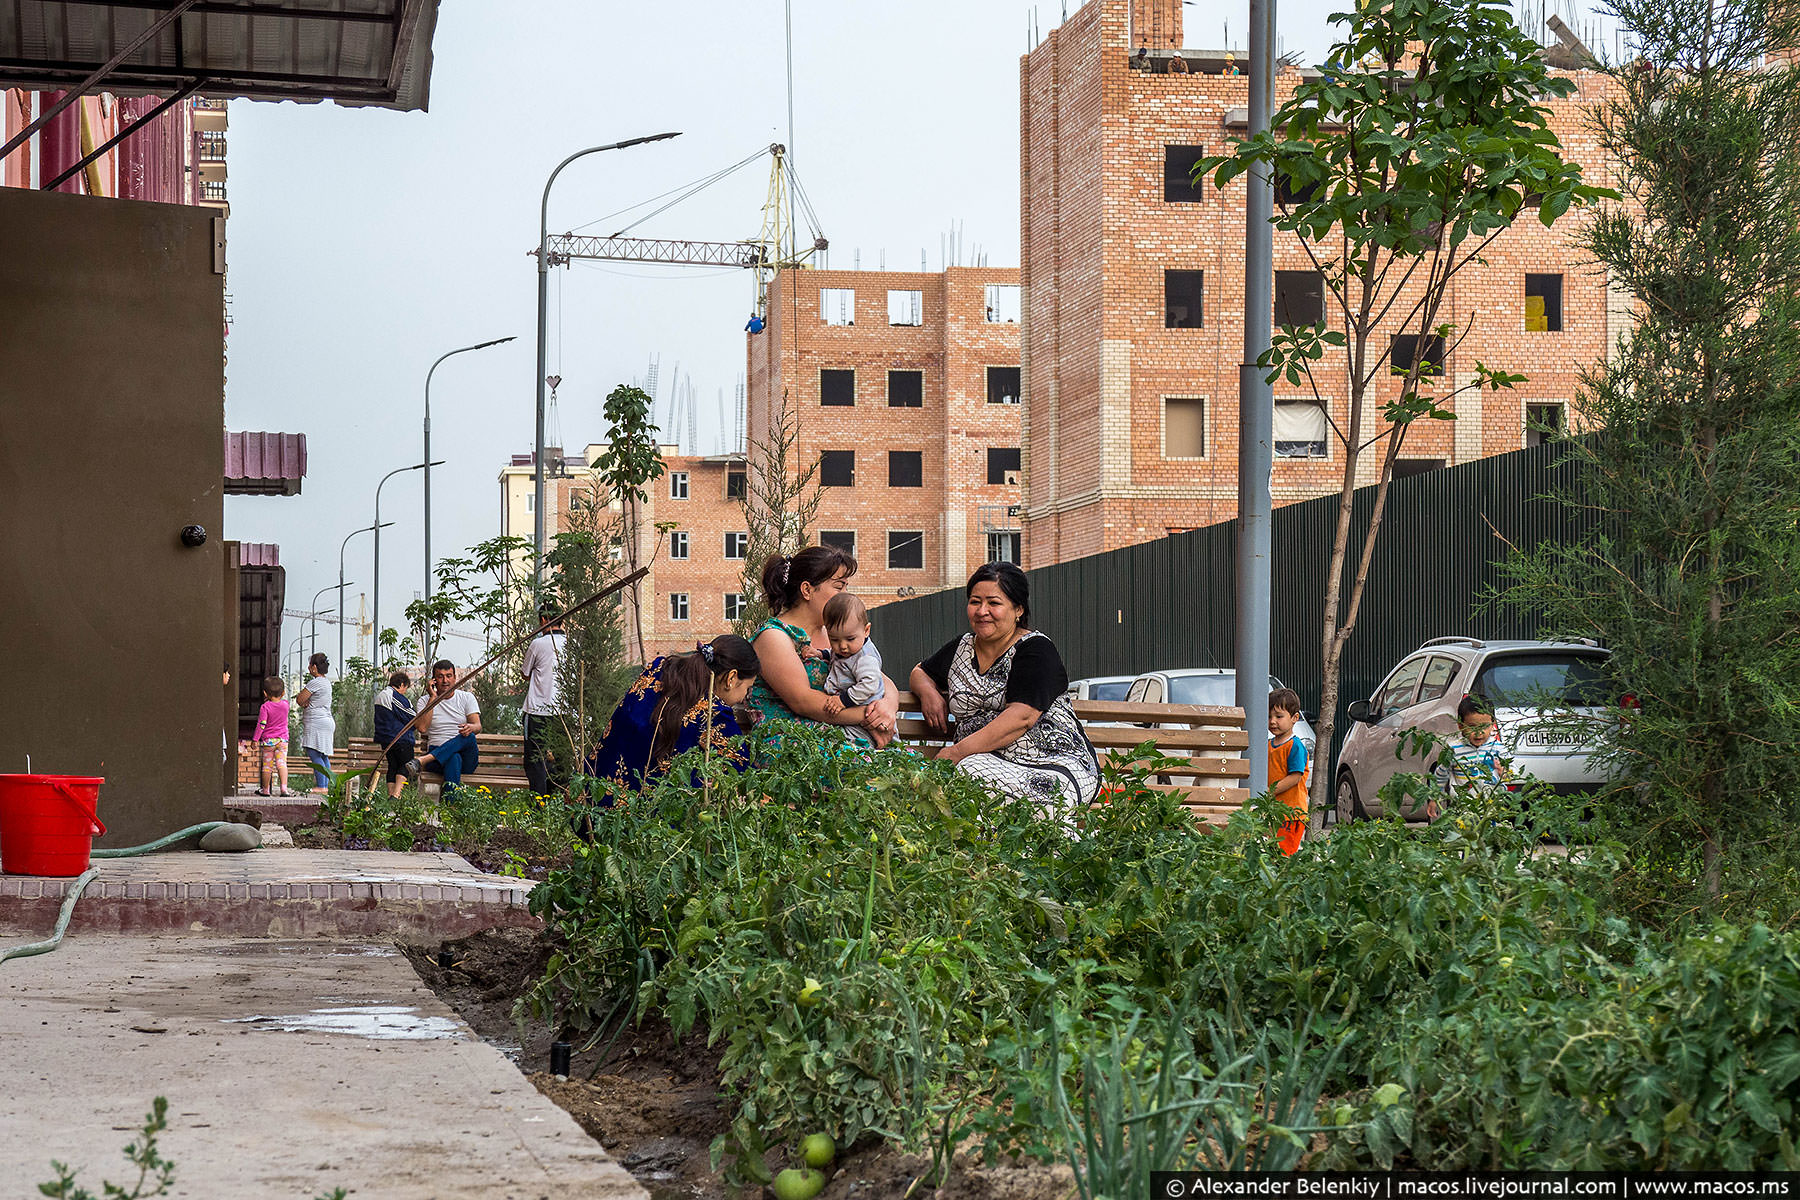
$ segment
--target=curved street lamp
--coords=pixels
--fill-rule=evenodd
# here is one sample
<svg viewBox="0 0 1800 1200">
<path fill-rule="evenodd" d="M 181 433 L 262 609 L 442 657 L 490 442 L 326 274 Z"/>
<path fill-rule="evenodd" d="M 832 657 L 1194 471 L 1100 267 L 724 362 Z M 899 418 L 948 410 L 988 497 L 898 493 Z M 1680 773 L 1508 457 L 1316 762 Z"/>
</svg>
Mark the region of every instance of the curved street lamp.
<svg viewBox="0 0 1800 1200">
<path fill-rule="evenodd" d="M 424 557 L 425 577 L 424 598 L 429 600 L 432 592 L 431 508 L 431 482 L 430 465 L 442 465 L 443 460 L 431 461 L 430 391 L 431 379 L 438 366 L 449 357 L 482 349 L 516 340 L 516 336 L 509 336 L 455 349 L 440 356 L 428 371 L 424 393 L 423 445 L 422 463 L 424 471 L 423 490 Z M 426 660 L 431 658 L 430 647 L 426 647 Z"/>
<path fill-rule="evenodd" d="M 545 477 L 544 472 L 546 399 L 547 283 L 550 264 L 547 229 L 547 206 L 551 189 L 559 173 L 572 162 L 587 155 L 669 139 L 680 135 L 679 131 L 635 138 L 581 150 L 565 158 L 551 173 L 545 184 L 540 209 L 540 237 L 537 255 L 538 288 L 537 293 L 537 338 L 534 461 L 535 501 L 533 583 L 534 594 L 540 589 L 545 551 Z"/>
<path fill-rule="evenodd" d="M 318 616 L 318 603 L 324 592 L 330 590 L 339 585 L 327 585 L 317 592 L 309 610 L 311 623 L 310 634 L 310 647 L 309 654 L 316 651 L 316 627 Z M 342 586 L 355 586 L 353 581 Z M 342 669 L 341 661 L 338 666 Z"/>
<path fill-rule="evenodd" d="M 347 534 L 340 547 L 340 561 L 339 582 L 337 586 L 338 596 L 338 622 L 339 634 L 338 659 L 341 671 L 344 660 L 344 615 L 343 611 L 344 589 L 347 585 L 344 581 L 344 553 L 350 539 L 360 533 L 373 531 L 379 526 L 374 525 L 354 530 Z M 388 525 L 394 524 L 388 521 Z"/>
<path fill-rule="evenodd" d="M 420 470 L 428 470 L 430 466 L 443 464 L 444 459 L 433 462 L 426 461 L 391 471 L 379 481 L 375 496 L 373 564 L 374 568 L 373 597 L 373 615 L 374 643 L 372 649 L 372 662 L 378 674 L 380 663 L 380 640 L 382 629 L 379 616 L 380 594 L 380 545 L 379 530 L 382 526 L 380 515 L 380 501 L 381 489 L 394 475 Z"/>
</svg>

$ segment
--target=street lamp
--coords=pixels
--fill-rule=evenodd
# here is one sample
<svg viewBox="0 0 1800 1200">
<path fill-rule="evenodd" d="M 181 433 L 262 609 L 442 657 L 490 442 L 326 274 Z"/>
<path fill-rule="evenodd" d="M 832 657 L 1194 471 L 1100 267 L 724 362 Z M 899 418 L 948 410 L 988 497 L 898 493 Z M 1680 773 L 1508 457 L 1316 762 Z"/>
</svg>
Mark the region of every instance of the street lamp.
<svg viewBox="0 0 1800 1200">
<path fill-rule="evenodd" d="M 309 653 L 316 652 L 316 628 L 318 613 L 318 603 L 324 592 L 328 590 L 332 590 L 335 585 L 328 585 L 315 594 L 315 598 L 309 611 L 311 616 L 311 649 Z M 343 586 L 354 586 L 353 582 Z M 340 671 L 343 666 L 340 661 Z"/>
<path fill-rule="evenodd" d="M 517 339 L 511 336 L 455 349 L 439 357 L 429 370 L 425 384 L 422 463 L 424 467 L 423 484 L 423 507 L 425 579 L 424 598 L 430 600 L 432 587 L 431 519 L 431 482 L 430 465 L 441 465 L 442 459 L 436 464 L 431 461 L 430 434 L 430 388 L 432 376 L 439 365 L 449 357 L 506 343 Z M 426 647 L 426 659 L 430 659 L 430 648 Z"/>
<path fill-rule="evenodd" d="M 394 475 L 419 470 L 426 470 L 433 465 L 443 465 L 444 459 L 433 462 L 426 461 L 407 467 L 395 469 L 384 476 L 378 484 L 375 497 L 374 534 L 374 561 L 373 610 L 374 644 L 372 648 L 372 661 L 378 675 L 380 663 L 380 638 L 382 630 L 379 614 L 380 594 L 379 542 L 381 489 Z"/>
<path fill-rule="evenodd" d="M 588 155 L 673 138 L 681 134 L 677 131 L 629 139 L 615 143 L 587 148 L 567 157 L 551 172 L 544 189 L 540 210 L 540 238 L 537 256 L 538 287 L 537 292 L 537 347 L 534 457 L 535 501 L 533 585 L 534 593 L 540 588 L 545 549 L 545 477 L 544 472 L 546 399 L 547 283 L 550 264 L 547 228 L 547 206 L 551 188 L 560 172 L 575 160 Z"/>
<path fill-rule="evenodd" d="M 340 547 L 340 562 L 339 581 L 337 586 L 338 596 L 339 651 L 338 660 L 342 669 L 344 651 L 344 614 L 343 610 L 344 590 L 347 585 L 344 580 L 344 553 L 350 539 L 360 533 L 374 531 L 379 525 L 355 529 L 347 534 Z M 394 522 L 387 522 L 391 526 Z"/>
</svg>

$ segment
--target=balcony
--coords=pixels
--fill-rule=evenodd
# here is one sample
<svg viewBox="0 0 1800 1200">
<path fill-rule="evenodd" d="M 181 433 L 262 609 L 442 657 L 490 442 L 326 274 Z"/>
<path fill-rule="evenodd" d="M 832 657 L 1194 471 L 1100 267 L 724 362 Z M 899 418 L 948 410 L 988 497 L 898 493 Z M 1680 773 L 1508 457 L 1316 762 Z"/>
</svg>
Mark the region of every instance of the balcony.
<svg viewBox="0 0 1800 1200">
<path fill-rule="evenodd" d="M 197 98 L 190 101 L 193 123 L 196 130 L 207 132 L 223 132 L 227 127 L 227 101 L 220 99 Z"/>
<path fill-rule="evenodd" d="M 203 162 L 225 162 L 227 154 L 227 137 L 223 130 L 203 130 L 197 133 L 197 158 Z"/>
</svg>

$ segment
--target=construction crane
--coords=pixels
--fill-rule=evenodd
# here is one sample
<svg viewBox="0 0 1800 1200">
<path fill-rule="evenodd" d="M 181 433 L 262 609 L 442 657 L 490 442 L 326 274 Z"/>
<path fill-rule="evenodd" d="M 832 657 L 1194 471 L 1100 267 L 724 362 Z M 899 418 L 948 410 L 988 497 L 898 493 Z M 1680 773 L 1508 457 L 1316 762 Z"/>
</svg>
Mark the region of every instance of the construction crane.
<svg viewBox="0 0 1800 1200">
<path fill-rule="evenodd" d="M 755 272 L 755 314 L 766 317 L 768 288 L 777 271 L 802 267 L 829 248 L 828 240 L 819 232 L 817 217 L 787 162 L 785 146 L 776 142 L 728 168 L 669 194 L 674 198 L 608 236 L 585 236 L 569 232 L 548 238 L 549 266 L 565 266 L 575 259 L 750 269 Z M 755 238 L 731 242 L 660 239 L 629 235 L 635 227 L 766 155 L 772 160 L 760 231 Z M 796 202 L 812 238 L 803 248 L 796 245 L 791 219 Z"/>
</svg>

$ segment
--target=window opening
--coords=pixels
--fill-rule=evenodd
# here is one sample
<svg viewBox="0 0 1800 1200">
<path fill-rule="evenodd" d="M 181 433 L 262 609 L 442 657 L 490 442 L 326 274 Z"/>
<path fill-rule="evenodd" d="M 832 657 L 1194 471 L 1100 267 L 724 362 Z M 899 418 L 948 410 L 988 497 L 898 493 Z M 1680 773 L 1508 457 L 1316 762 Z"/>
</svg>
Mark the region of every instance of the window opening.
<svg viewBox="0 0 1800 1200">
<path fill-rule="evenodd" d="M 1275 272 L 1274 323 L 1278 326 L 1293 327 L 1325 324 L 1323 276 L 1320 272 L 1307 270 Z"/>
<path fill-rule="evenodd" d="M 1536 332 L 1559 332 L 1563 330 L 1562 310 L 1563 276 L 1559 274 L 1546 274 L 1526 273 L 1525 278 L 1525 330 Z"/>
<path fill-rule="evenodd" d="M 748 491 L 747 484 L 747 472 L 743 470 L 727 470 L 726 481 L 725 498 L 729 501 L 741 501 L 747 498 Z"/>
<path fill-rule="evenodd" d="M 670 618 L 674 621 L 689 621 L 689 595 L 683 592 L 670 594 L 669 601 Z"/>
<path fill-rule="evenodd" d="M 889 531 L 888 536 L 888 569 L 922 569 L 924 565 L 923 531 Z"/>
<path fill-rule="evenodd" d="M 986 371 L 987 383 L 987 404 L 1017 404 L 1021 403 L 1022 383 L 1022 369 L 1017 366 L 989 366 Z"/>
<path fill-rule="evenodd" d="M 856 535 L 854 531 L 837 530 L 839 531 L 822 531 L 819 535 L 819 541 L 821 545 L 837 549 L 854 558 L 856 553 Z"/>
<path fill-rule="evenodd" d="M 820 288 L 820 307 L 821 317 L 825 324 L 851 326 L 855 325 L 855 289 L 833 288 Z"/>
<path fill-rule="evenodd" d="M 823 486 L 846 487 L 854 486 L 855 454 L 854 450 L 825 450 L 821 452 L 820 467 L 820 482 Z"/>
<path fill-rule="evenodd" d="M 669 472 L 669 494 L 671 499 L 684 500 L 689 498 L 689 473 L 682 471 Z"/>
<path fill-rule="evenodd" d="M 1527 404 L 1526 410 L 1525 446 L 1538 446 L 1566 434 L 1567 423 L 1566 406 L 1560 402 Z"/>
<path fill-rule="evenodd" d="M 1419 334 L 1398 334 L 1392 336 L 1390 355 L 1390 369 L 1392 374 L 1403 375 L 1409 372 L 1416 358 L 1422 359 L 1420 377 L 1442 376 L 1445 357 L 1445 338 L 1438 335 L 1427 335 L 1422 341 Z"/>
<path fill-rule="evenodd" d="M 987 563 L 1004 562 L 1018 564 L 1022 561 L 1022 533 L 1018 531 L 1002 531 L 987 533 Z"/>
<path fill-rule="evenodd" d="M 1199 270 L 1172 270 L 1165 270 L 1165 327 L 1170 328 L 1203 328 L 1203 296 L 1204 272 Z"/>
<path fill-rule="evenodd" d="M 744 594 L 740 592 L 728 592 L 723 594 L 723 604 L 724 618 L 729 621 L 735 621 L 741 619 L 749 608 Z"/>
<path fill-rule="evenodd" d="M 686 560 L 689 556 L 689 534 L 685 531 L 671 531 L 669 535 L 669 544 L 670 558 L 676 560 Z"/>
<path fill-rule="evenodd" d="M 825 369 L 820 371 L 820 403 L 824 406 L 853 406 L 855 401 L 854 396 L 854 385 L 855 373 L 853 369 Z"/>
<path fill-rule="evenodd" d="M 1205 148 L 1201 146 L 1179 145 L 1166 145 L 1164 168 L 1164 201 L 1172 203 L 1193 203 L 1202 201 L 1204 197 L 1201 188 L 1192 183 L 1192 169 L 1199 160 L 1205 157 Z"/>
<path fill-rule="evenodd" d="M 1324 407 L 1316 402 L 1278 402 L 1274 406 L 1273 435 L 1273 453 L 1276 458 L 1323 458 L 1327 456 L 1327 441 L 1329 425 Z"/>
<path fill-rule="evenodd" d="M 1021 308 L 1021 288 L 1017 285 L 988 284 L 985 288 L 985 310 L 987 323 L 1016 323 L 1020 320 Z"/>
<path fill-rule="evenodd" d="M 922 451 L 889 451 L 889 487 L 917 488 L 922 486 Z"/>
<path fill-rule="evenodd" d="M 1205 426 L 1205 402 L 1203 398 L 1180 397 L 1165 397 L 1163 401 L 1164 409 L 1164 442 L 1163 453 L 1165 458 L 1204 458 L 1206 451 Z"/>
<path fill-rule="evenodd" d="M 746 558 L 748 549 L 748 532 L 725 532 L 724 537 L 724 557 L 729 560 L 741 560 Z"/>
<path fill-rule="evenodd" d="M 887 292 L 888 320 L 890 326 L 922 326 L 922 290 L 895 290 L 891 289 Z"/>
<path fill-rule="evenodd" d="M 888 407 L 922 407 L 923 389 L 923 372 L 916 370 L 891 370 L 887 372 L 888 382 Z"/>
<path fill-rule="evenodd" d="M 1017 486 L 1020 482 L 1021 462 L 1021 449 L 1016 447 L 1004 448 L 998 446 L 987 449 L 987 482 L 991 485 Z"/>
<path fill-rule="evenodd" d="M 1447 462 L 1443 459 L 1415 459 L 1401 458 L 1395 460 L 1392 476 L 1395 480 L 1424 474 L 1444 467 Z"/>
</svg>

